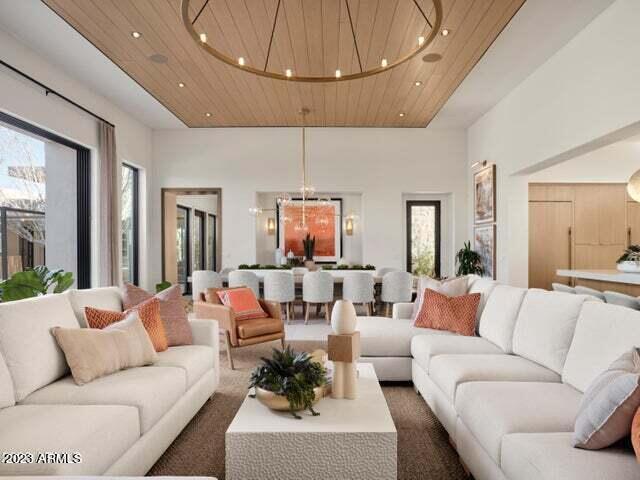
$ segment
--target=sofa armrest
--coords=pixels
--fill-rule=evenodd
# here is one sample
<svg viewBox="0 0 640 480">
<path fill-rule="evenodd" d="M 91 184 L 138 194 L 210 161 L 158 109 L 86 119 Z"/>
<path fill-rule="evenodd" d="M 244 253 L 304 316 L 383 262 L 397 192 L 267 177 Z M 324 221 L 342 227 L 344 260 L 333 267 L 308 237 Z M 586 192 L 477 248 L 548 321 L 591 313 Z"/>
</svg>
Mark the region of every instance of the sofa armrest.
<svg viewBox="0 0 640 480">
<path fill-rule="evenodd" d="M 203 345 L 212 347 L 214 351 L 213 354 L 213 362 L 216 379 L 218 382 L 220 373 L 219 356 L 219 325 L 217 321 L 212 319 L 200 319 L 197 318 L 188 320 L 191 328 L 194 345 Z"/>
<path fill-rule="evenodd" d="M 392 316 L 393 319 L 410 319 L 412 316 L 414 304 L 412 303 L 396 303 L 393 305 Z"/>
<path fill-rule="evenodd" d="M 229 332 L 230 340 L 233 346 L 237 346 L 237 327 L 234 310 L 229 307 L 221 305 L 197 301 L 199 302 L 194 302 L 194 310 L 195 318 L 200 319 L 208 319 L 217 320 L 220 328 Z"/>
<path fill-rule="evenodd" d="M 271 318 L 277 319 L 281 319 L 281 306 L 277 302 L 273 302 L 264 300 L 259 300 L 260 305 Z"/>
</svg>

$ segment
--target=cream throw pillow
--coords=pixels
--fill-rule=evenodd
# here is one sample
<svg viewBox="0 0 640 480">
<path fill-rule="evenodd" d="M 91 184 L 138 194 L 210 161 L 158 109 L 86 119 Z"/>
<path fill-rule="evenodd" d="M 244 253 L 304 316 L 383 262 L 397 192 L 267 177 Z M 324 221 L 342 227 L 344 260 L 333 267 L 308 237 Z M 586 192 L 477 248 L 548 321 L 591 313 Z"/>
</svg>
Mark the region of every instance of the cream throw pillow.
<svg viewBox="0 0 640 480">
<path fill-rule="evenodd" d="M 441 281 L 425 276 L 421 276 L 418 281 L 418 290 L 416 300 L 413 305 L 412 322 L 415 322 L 419 312 L 421 311 L 425 290 L 429 289 L 449 297 L 455 297 L 467 294 L 468 286 L 468 276 L 455 277 Z"/>
<path fill-rule="evenodd" d="M 123 369 L 153 364 L 157 359 L 157 355 L 152 343 L 137 313 L 133 312 L 123 320 L 115 323 L 103 329 L 92 329 L 88 328 L 72 329 L 53 327 L 51 331 L 58 344 L 63 351 L 75 382 L 79 385 L 88 383 L 95 379 L 118 371 Z"/>
</svg>

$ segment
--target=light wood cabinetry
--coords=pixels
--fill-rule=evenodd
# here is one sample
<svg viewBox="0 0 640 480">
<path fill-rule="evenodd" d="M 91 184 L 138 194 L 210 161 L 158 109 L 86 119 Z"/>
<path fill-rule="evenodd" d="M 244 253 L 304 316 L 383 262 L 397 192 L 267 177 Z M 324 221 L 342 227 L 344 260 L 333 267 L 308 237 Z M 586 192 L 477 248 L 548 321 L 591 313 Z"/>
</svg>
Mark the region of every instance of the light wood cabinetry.
<svg viewBox="0 0 640 480">
<path fill-rule="evenodd" d="M 615 269 L 615 262 L 628 244 L 640 244 L 640 204 L 629 200 L 625 184 L 529 184 L 529 287 L 550 288 L 552 282 L 567 283 L 569 279 L 556 277 L 555 273 L 557 269 Z M 563 225 L 568 221 L 573 234 L 569 237 Z"/>
</svg>

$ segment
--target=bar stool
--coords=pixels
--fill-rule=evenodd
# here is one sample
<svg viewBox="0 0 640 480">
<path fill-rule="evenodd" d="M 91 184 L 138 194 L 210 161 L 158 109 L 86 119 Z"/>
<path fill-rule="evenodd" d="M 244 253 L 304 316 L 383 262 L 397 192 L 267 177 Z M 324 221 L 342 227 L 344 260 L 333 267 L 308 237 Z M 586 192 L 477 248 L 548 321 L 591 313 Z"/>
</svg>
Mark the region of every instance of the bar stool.
<svg viewBox="0 0 640 480">
<path fill-rule="evenodd" d="M 275 271 L 266 273 L 264 280 L 264 299 L 267 301 L 276 302 L 281 305 L 285 305 L 285 311 L 288 324 L 290 321 L 291 317 L 295 318 L 291 303 L 295 301 L 295 287 L 294 276 L 288 271 Z"/>
<path fill-rule="evenodd" d="M 200 300 L 200 294 L 208 288 L 222 288 L 222 276 L 214 271 L 199 270 L 193 272 L 191 276 L 192 280 L 192 298 L 194 302 Z"/>
<path fill-rule="evenodd" d="M 330 273 L 322 271 L 316 271 L 307 273 L 303 276 L 303 298 L 305 314 L 305 324 L 308 323 L 310 309 L 312 304 L 320 305 L 324 304 L 325 308 L 325 318 L 328 325 L 330 322 L 330 305 L 333 301 L 334 279 Z"/>
<path fill-rule="evenodd" d="M 350 272 L 345 273 L 343 285 L 343 299 L 351 301 L 354 305 L 360 303 L 366 308 L 366 314 L 371 317 L 372 305 L 374 301 L 374 280 L 372 274 L 365 272 Z"/>
<path fill-rule="evenodd" d="M 239 270 L 235 270 L 229 273 L 228 280 L 229 287 L 236 287 L 245 286 L 251 288 L 254 292 L 256 298 L 260 298 L 259 279 L 255 273 L 248 271 Z"/>
<path fill-rule="evenodd" d="M 601 299 L 601 300 L 606 302 L 606 298 L 603 292 L 602 292 L 598 290 L 582 286 L 576 286 L 575 288 L 575 292 L 576 294 L 587 295 L 595 297 Z"/>
<path fill-rule="evenodd" d="M 413 275 L 407 272 L 399 271 L 392 271 L 384 275 L 382 279 L 382 287 L 381 300 L 386 303 L 386 316 L 389 317 L 391 305 L 395 303 L 406 302 L 411 302 L 412 296 Z"/>
<path fill-rule="evenodd" d="M 609 291 L 603 291 L 607 303 L 622 306 L 636 310 L 640 310 L 640 304 L 637 298 L 635 297 L 617 292 Z"/>
<path fill-rule="evenodd" d="M 577 293 L 576 292 L 574 288 L 560 283 L 552 283 L 552 289 L 555 291 L 573 294 Z"/>
</svg>

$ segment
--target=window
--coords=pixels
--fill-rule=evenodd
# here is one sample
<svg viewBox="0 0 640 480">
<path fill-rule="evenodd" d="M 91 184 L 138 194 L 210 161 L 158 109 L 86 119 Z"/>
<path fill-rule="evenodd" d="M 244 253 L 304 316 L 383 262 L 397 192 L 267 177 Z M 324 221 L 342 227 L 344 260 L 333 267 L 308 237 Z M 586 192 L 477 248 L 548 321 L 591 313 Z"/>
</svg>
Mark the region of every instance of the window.
<svg viewBox="0 0 640 480">
<path fill-rule="evenodd" d="M 89 288 L 91 280 L 91 250 L 90 221 L 91 199 L 90 153 L 88 149 L 33 125 L 0 112 L 0 278 L 5 279 L 17 272 L 39 265 L 45 265 L 52 269 L 62 269 L 73 273 L 77 288 Z"/>
<path fill-rule="evenodd" d="M 417 275 L 426 275 L 436 278 L 440 276 L 440 201 L 407 201 L 406 205 L 407 225 L 407 271 Z"/>
<path fill-rule="evenodd" d="M 193 241 L 193 249 L 194 253 L 193 262 L 193 267 L 192 271 L 204 270 L 205 266 L 205 250 L 206 246 L 205 239 L 205 212 L 198 210 L 194 210 Z"/>
<path fill-rule="evenodd" d="M 190 209 L 186 207 L 177 205 L 176 246 L 177 274 L 178 283 L 182 286 L 183 293 L 188 293 L 188 279 L 191 273 L 191 262 L 189 262 L 190 254 Z"/>
<path fill-rule="evenodd" d="M 213 271 L 217 270 L 216 269 L 216 216 L 212 214 L 208 214 L 207 227 L 207 269 Z"/>
<path fill-rule="evenodd" d="M 139 173 L 138 169 L 124 163 L 121 168 L 121 214 L 122 248 L 121 263 L 123 282 L 132 283 L 138 286 L 139 278 L 138 262 L 139 254 L 139 214 Z"/>
</svg>

